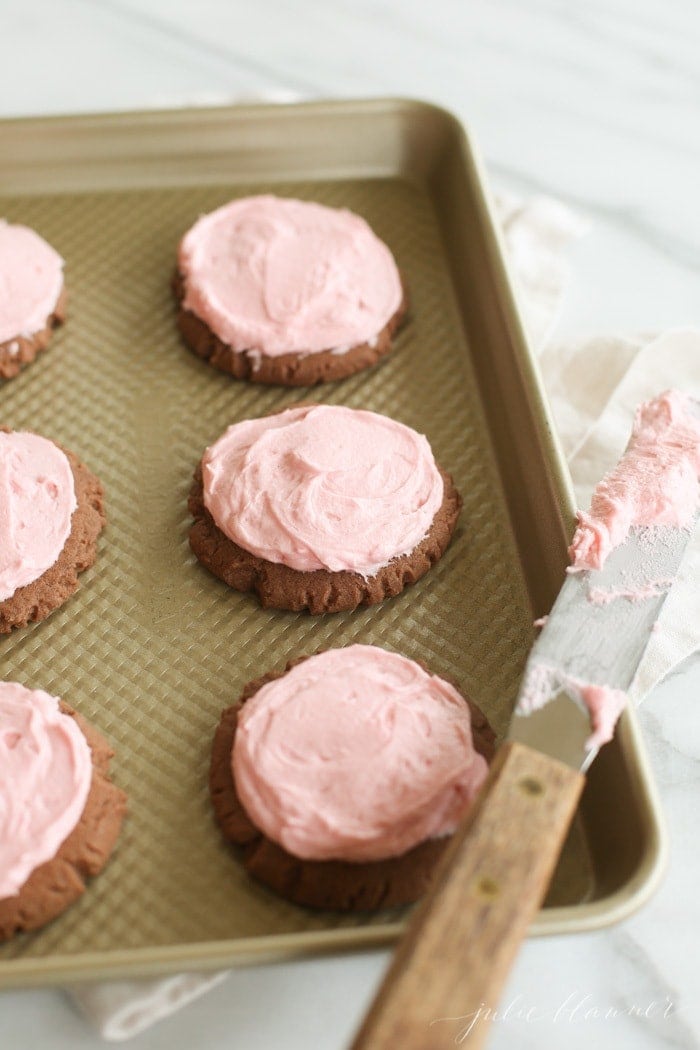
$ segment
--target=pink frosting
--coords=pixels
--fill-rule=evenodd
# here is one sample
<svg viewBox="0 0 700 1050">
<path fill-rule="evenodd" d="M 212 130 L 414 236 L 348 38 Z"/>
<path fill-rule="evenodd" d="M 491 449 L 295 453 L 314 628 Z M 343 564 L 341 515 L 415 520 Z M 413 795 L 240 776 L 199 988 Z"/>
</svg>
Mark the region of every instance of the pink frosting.
<svg viewBox="0 0 700 1050">
<path fill-rule="evenodd" d="M 260 689 L 240 710 L 231 766 L 239 799 L 256 827 L 295 856 L 305 859 L 377 860 L 402 854 L 424 840 L 452 834 L 487 774 L 487 762 L 474 750 L 468 705 L 452 686 L 408 659 L 372 646 L 355 645 L 314 656 Z"/>
<path fill-rule="evenodd" d="M 219 529 L 240 546 L 257 556 L 301 570 L 351 570 L 368 577 L 395 557 L 412 551 L 426 535 L 443 499 L 443 483 L 426 438 L 406 426 L 379 414 L 340 406 L 319 405 L 294 408 L 275 415 L 234 424 L 203 456 L 204 501 Z"/>
<path fill-rule="evenodd" d="M 605 685 L 598 685 L 590 684 L 573 679 L 574 686 L 589 712 L 592 732 L 585 745 L 587 749 L 597 748 L 612 740 L 617 722 L 627 703 L 627 697 L 624 691 Z"/>
<path fill-rule="evenodd" d="M 44 328 L 47 320 L 54 310 L 63 285 L 63 261 L 56 251 L 35 232 L 29 228 L 21 225 L 13 225 L 0 221 L 0 344 L 19 336 L 29 336 Z"/>
<path fill-rule="evenodd" d="M 36 868 L 52 858 L 79 821 L 85 807 L 91 783 L 92 765 L 90 748 L 74 719 L 60 711 L 58 699 L 40 690 L 30 690 L 14 682 L 0 682 L 0 899 L 15 895 Z"/>
<path fill-rule="evenodd" d="M 652 580 L 634 586 L 612 589 L 608 589 L 597 587 L 591 587 L 587 593 L 587 600 L 595 605 L 605 605 L 618 600 L 626 600 L 630 602 L 640 602 L 657 597 L 664 592 L 670 589 L 674 582 L 672 578 Z"/>
<path fill-rule="evenodd" d="M 595 489 L 589 515 L 579 511 L 579 522 L 569 552 L 573 570 L 600 569 L 610 552 L 623 541 L 633 526 L 668 525 L 684 528 L 690 525 L 697 510 L 700 494 L 700 418 L 691 411 L 690 399 L 680 391 L 669 390 L 655 399 L 642 404 L 637 411 L 630 441 L 623 456 L 615 468 L 607 474 Z"/>
<path fill-rule="evenodd" d="M 25 586 L 39 577 L 56 562 L 70 533 L 72 514 L 77 505 L 72 471 L 66 455 L 50 441 L 38 435 L 21 432 L 6 433 L 0 432 L 0 602 L 10 598 L 19 587 Z"/>
<path fill-rule="evenodd" d="M 362 218 L 347 210 L 332 209 L 318 204 L 267 196 L 238 199 L 201 218 L 182 239 L 177 265 L 185 280 L 184 306 L 202 319 L 221 340 L 238 351 L 253 350 L 272 357 L 289 352 L 306 353 L 332 349 L 341 351 L 374 339 L 400 307 L 403 295 L 400 277 L 391 252 Z"/>
<path fill-rule="evenodd" d="M 612 739 L 617 722 L 627 703 L 627 697 L 624 691 L 609 686 L 590 683 L 547 664 L 537 663 L 527 669 L 527 677 L 521 690 L 517 708 L 518 715 L 528 715 L 543 707 L 563 690 L 587 709 L 592 733 L 584 744 L 587 750 L 598 748 Z"/>
</svg>

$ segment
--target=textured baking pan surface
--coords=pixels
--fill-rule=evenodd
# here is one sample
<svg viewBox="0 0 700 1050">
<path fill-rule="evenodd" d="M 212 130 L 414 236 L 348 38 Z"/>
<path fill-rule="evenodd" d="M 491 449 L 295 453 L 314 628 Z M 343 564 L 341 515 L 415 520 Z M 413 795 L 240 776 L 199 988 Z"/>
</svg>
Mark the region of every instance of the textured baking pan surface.
<svg viewBox="0 0 700 1050">
<path fill-rule="evenodd" d="M 506 365 L 512 346 L 483 346 L 487 326 L 464 324 L 473 305 L 464 302 L 442 213 L 451 192 L 425 173 L 406 146 L 376 161 L 331 164 L 311 135 L 313 107 L 294 107 L 261 115 L 290 135 L 288 171 L 267 159 L 254 109 L 229 112 L 228 134 L 239 132 L 231 158 L 218 159 L 216 137 L 207 166 L 187 168 L 193 147 L 175 114 L 165 115 L 162 152 L 133 117 L 68 121 L 12 123 L 3 130 L 20 159 L 0 184 L 0 216 L 35 227 L 65 258 L 69 317 L 46 354 L 0 390 L 0 422 L 13 428 L 36 430 L 75 451 L 105 484 L 108 519 L 95 566 L 82 576 L 79 592 L 47 621 L 0 640 L 2 676 L 60 695 L 106 734 L 116 750 L 114 778 L 129 795 L 129 815 L 112 861 L 75 906 L 47 928 L 0 947 L 0 984 L 43 982 L 223 965 L 238 960 L 379 943 L 397 936 L 402 913 L 347 917 L 290 906 L 249 879 L 214 825 L 207 789 L 208 753 L 220 710 L 233 702 L 246 681 L 301 654 L 358 641 L 382 645 L 427 662 L 435 671 L 452 677 L 482 706 L 500 735 L 507 724 L 543 597 L 533 593 L 539 555 L 521 536 L 501 443 L 493 436 L 499 410 L 488 391 L 490 354 Z M 435 568 L 416 585 L 379 607 L 325 617 L 262 610 L 252 596 L 235 593 L 205 571 L 189 552 L 187 498 L 192 472 L 205 447 L 230 423 L 310 399 L 367 408 L 390 415 L 428 435 L 439 462 L 453 474 L 465 503 L 453 544 Z M 198 360 L 179 340 L 169 285 L 179 238 L 199 215 L 236 196 L 269 191 L 351 209 L 363 215 L 391 248 L 411 290 L 411 314 L 390 356 L 376 368 L 339 383 L 292 391 L 234 381 Z M 647 809 L 640 803 L 632 817 L 641 830 L 624 848 L 629 875 L 598 844 L 595 814 L 582 810 L 538 924 L 543 931 L 606 922 L 606 897 L 618 899 L 649 861 Z M 355 123 L 377 134 L 379 103 L 339 107 L 334 120 L 350 157 Z M 557 466 L 540 447 L 531 453 L 531 487 L 541 486 L 552 509 Z M 636 743 L 624 738 L 603 764 L 612 785 L 627 762 L 634 796 Z M 566 524 L 551 508 L 544 577 L 562 564 Z M 436 122 L 446 115 L 414 104 L 384 103 L 384 122 L 400 110 L 402 127 Z M 48 142 L 42 167 L 27 148 L 27 179 L 22 178 L 22 145 L 39 130 Z M 129 159 L 110 145 L 129 139 L 131 125 L 140 130 Z M 89 164 L 65 159 L 80 135 Z M 497 311 L 513 309 L 501 276 L 493 284 L 505 297 Z M 241 161 L 257 150 L 254 178 Z M 521 409 L 527 420 L 539 411 L 536 402 Z M 488 215 L 475 218 L 488 231 Z"/>
</svg>

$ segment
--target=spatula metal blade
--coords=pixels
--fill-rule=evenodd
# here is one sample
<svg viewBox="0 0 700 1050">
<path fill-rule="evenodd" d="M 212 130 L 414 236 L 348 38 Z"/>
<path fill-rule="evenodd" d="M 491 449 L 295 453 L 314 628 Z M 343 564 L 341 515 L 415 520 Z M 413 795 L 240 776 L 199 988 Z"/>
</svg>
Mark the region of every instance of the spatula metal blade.
<svg viewBox="0 0 700 1050">
<path fill-rule="evenodd" d="M 569 573 L 529 657 L 508 736 L 585 771 L 598 751 L 585 745 L 591 733 L 589 719 L 573 689 L 566 687 L 567 678 L 628 691 L 698 519 L 687 530 L 665 525 L 634 529 L 626 540 L 612 552 L 601 570 Z M 562 690 L 539 709 L 529 714 L 522 713 L 534 679 L 544 668 L 551 669 L 554 680 L 561 681 Z"/>
<path fill-rule="evenodd" d="M 558 667 L 571 676 L 625 690 L 630 686 L 668 592 L 675 578 L 693 530 L 667 526 L 654 526 L 633 531 L 624 542 L 612 552 L 601 570 L 577 572 L 568 574 L 550 615 L 532 650 L 527 664 L 544 663 Z M 625 597 L 634 591 L 646 593 L 646 597 Z"/>
</svg>

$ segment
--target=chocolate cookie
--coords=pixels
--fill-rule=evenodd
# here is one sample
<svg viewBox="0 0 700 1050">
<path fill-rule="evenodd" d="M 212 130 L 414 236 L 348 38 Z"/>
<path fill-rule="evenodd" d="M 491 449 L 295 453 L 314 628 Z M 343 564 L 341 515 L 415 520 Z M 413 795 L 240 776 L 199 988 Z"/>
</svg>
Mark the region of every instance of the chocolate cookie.
<svg viewBox="0 0 700 1050">
<path fill-rule="evenodd" d="M 17 933 L 36 929 L 54 919 L 83 894 L 87 878 L 97 875 L 106 865 L 118 837 L 126 810 L 126 795 L 109 780 L 109 764 L 114 752 L 102 735 L 67 705 L 61 703 L 62 711 L 74 718 L 90 746 L 93 766 L 92 782 L 84 811 L 78 823 L 60 847 L 55 857 L 34 870 L 17 895 L 0 900 L 0 941 L 7 940 Z"/>
<path fill-rule="evenodd" d="M 104 492 L 100 481 L 72 452 L 62 449 L 68 459 L 73 474 L 77 506 L 72 516 L 70 534 L 56 562 L 37 579 L 25 586 L 18 588 L 13 595 L 0 603 L 0 634 L 10 633 L 12 629 L 43 620 L 53 611 L 64 603 L 78 588 L 78 575 L 94 563 L 97 551 L 97 538 L 106 521 L 104 510 Z"/>
<path fill-rule="evenodd" d="M 209 786 L 216 819 L 225 837 L 242 849 L 242 862 L 248 873 L 289 901 L 314 908 L 365 911 L 411 903 L 423 895 L 429 886 L 434 869 L 450 840 L 449 836 L 425 841 L 401 856 L 373 862 L 315 861 L 299 859 L 263 835 L 250 820 L 238 798 L 231 770 L 231 758 L 239 710 L 265 684 L 280 677 L 307 657 L 289 662 L 283 672 L 267 674 L 247 684 L 238 703 L 224 710 L 214 738 L 210 770 Z M 488 762 L 495 752 L 495 736 L 485 716 L 473 702 L 464 698 L 470 709 L 474 747 Z"/>
<path fill-rule="evenodd" d="M 30 335 L 17 335 L 6 341 L 0 343 L 0 378 L 9 379 L 16 376 L 24 366 L 32 362 L 36 357 L 38 353 L 47 348 L 50 342 L 54 329 L 65 321 L 66 294 L 63 288 L 53 310 L 47 318 L 44 327 Z"/>
<path fill-rule="evenodd" d="M 444 484 L 443 501 L 426 536 L 411 553 L 393 559 L 373 576 L 366 578 L 357 572 L 324 570 L 300 571 L 280 563 L 271 562 L 250 553 L 228 538 L 217 526 L 204 504 L 201 464 L 195 474 L 188 505 L 195 520 L 190 532 L 190 545 L 199 561 L 214 574 L 236 590 L 256 592 L 263 607 L 295 611 L 307 609 L 311 614 L 332 613 L 372 605 L 399 594 L 406 586 L 415 583 L 437 562 L 447 548 L 454 532 L 462 503 L 451 476 L 439 468 Z"/>
<path fill-rule="evenodd" d="M 213 333 L 206 323 L 181 305 L 177 317 L 177 325 L 186 344 L 194 353 L 214 367 L 238 378 L 269 385 L 308 386 L 324 382 L 342 379 L 374 365 L 391 351 L 393 337 L 406 317 L 408 309 L 408 296 L 404 282 L 404 298 L 399 309 L 371 342 L 365 342 L 340 353 L 333 350 L 305 353 L 289 353 L 272 357 L 253 350 L 235 350 Z M 184 295 L 184 278 L 176 272 L 172 283 L 174 294 L 180 305 Z"/>
</svg>

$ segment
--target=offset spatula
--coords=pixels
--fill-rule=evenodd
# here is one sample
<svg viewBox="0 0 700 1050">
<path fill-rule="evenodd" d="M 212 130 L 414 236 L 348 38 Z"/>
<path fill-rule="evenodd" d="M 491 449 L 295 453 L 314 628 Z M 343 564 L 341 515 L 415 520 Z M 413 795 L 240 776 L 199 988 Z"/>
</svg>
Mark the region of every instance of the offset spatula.
<svg viewBox="0 0 700 1050">
<path fill-rule="evenodd" d="M 598 751 L 586 745 L 591 733 L 590 722 L 571 679 L 628 690 L 692 532 L 669 527 L 639 530 L 613 551 L 602 570 L 569 575 L 528 660 L 519 700 L 528 701 L 530 683 L 541 678 L 544 667 L 548 680 L 564 686 L 543 708 L 526 717 L 515 713 L 506 743 L 500 748 L 478 800 L 454 836 L 429 893 L 416 912 L 353 1045 L 354 1050 L 436 1050 L 458 1044 L 471 1050 L 483 1045 L 500 992 L 518 948 L 535 913 L 543 900 L 584 784 L 584 774 Z M 646 598 L 634 601 L 618 596 L 603 604 L 591 603 L 589 589 L 595 587 L 598 598 L 629 591 L 644 581 L 658 581 L 658 593 L 652 585 Z"/>
</svg>

